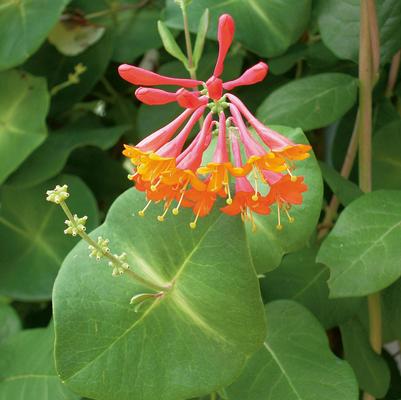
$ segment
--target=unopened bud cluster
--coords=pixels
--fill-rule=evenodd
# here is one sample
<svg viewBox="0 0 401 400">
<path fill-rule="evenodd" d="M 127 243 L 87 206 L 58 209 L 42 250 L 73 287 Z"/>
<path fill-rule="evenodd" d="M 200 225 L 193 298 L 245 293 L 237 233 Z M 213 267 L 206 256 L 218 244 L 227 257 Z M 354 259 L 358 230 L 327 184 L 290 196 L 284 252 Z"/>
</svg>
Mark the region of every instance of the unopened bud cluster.
<svg viewBox="0 0 401 400">
<path fill-rule="evenodd" d="M 97 246 L 90 245 L 88 248 L 90 252 L 89 256 L 92 258 L 94 257 L 98 260 L 104 256 L 104 254 L 110 253 L 110 250 L 108 246 L 109 244 L 109 240 L 105 239 L 100 236 L 99 236 L 97 240 Z"/>
<path fill-rule="evenodd" d="M 122 253 L 121 255 L 114 255 L 115 261 L 109 261 L 109 266 L 113 267 L 113 270 L 112 275 L 115 276 L 122 275 L 125 271 L 129 269 L 129 265 L 126 261 L 126 253 Z"/>
<path fill-rule="evenodd" d="M 86 228 L 85 225 L 88 217 L 87 216 L 79 217 L 75 214 L 74 213 L 73 220 L 73 221 L 69 220 L 65 220 L 65 225 L 66 223 L 67 227 L 64 231 L 65 234 L 69 234 L 73 236 L 77 236 L 80 233 L 85 232 Z"/>
<path fill-rule="evenodd" d="M 50 202 L 52 202 L 56 204 L 59 204 L 64 201 L 69 197 L 68 189 L 68 185 L 62 185 L 64 186 L 57 185 L 54 190 L 49 190 L 45 193 L 47 194 L 46 200 Z"/>
</svg>

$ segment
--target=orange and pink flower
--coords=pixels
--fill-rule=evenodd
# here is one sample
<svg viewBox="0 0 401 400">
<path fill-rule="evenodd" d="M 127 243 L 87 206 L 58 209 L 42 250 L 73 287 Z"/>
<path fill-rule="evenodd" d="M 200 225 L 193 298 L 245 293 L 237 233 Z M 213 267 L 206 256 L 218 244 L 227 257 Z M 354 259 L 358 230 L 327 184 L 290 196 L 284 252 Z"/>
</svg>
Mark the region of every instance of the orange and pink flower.
<svg viewBox="0 0 401 400">
<path fill-rule="evenodd" d="M 139 86 L 135 92 L 137 99 L 147 105 L 160 105 L 176 102 L 184 109 L 180 115 L 167 125 L 152 133 L 135 146 L 125 145 L 124 155 L 130 158 L 136 170 L 131 177 L 137 189 L 145 192 L 148 202 L 144 209 L 139 212 L 142 217 L 152 202 L 164 202 L 164 212 L 157 218 L 162 222 L 171 208 L 173 215 L 178 215 L 180 207 L 191 207 L 196 217 L 189 225 L 194 229 L 199 218 L 209 214 L 219 197 L 225 198 L 226 204 L 220 211 L 229 215 L 241 215 L 243 221 L 249 220 L 255 228 L 253 213 L 268 215 L 272 204 L 277 204 L 278 220 L 277 228 L 281 229 L 281 212 L 287 213 L 289 221 L 294 221 L 289 214 L 290 206 L 302 204 L 303 194 L 307 189 L 302 177 L 292 175 L 293 162 L 309 157 L 310 146 L 295 143 L 261 123 L 248 109 L 238 97 L 228 92 L 240 86 L 252 85 L 262 81 L 268 73 L 268 65 L 262 61 L 247 70 L 237 79 L 225 82 L 220 78 L 224 69 L 224 63 L 234 36 L 235 26 L 231 15 L 225 14 L 219 18 L 218 33 L 219 52 L 213 74 L 206 82 L 193 79 L 183 79 L 164 76 L 141 68 L 125 64 L 120 66 L 118 71 L 121 77 L 131 83 Z M 153 87 L 158 85 L 179 86 L 178 90 L 172 92 Z M 206 160 L 205 152 L 215 142 L 212 159 Z M 191 140 L 191 134 L 201 120 L 201 129 Z"/>
</svg>

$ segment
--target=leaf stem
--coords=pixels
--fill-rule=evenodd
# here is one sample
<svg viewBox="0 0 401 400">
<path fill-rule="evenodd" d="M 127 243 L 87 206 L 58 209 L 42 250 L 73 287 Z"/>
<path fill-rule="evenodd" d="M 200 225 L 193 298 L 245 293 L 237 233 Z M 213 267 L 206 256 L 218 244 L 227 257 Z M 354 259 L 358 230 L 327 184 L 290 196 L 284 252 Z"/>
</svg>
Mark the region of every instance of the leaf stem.
<svg viewBox="0 0 401 400">
<path fill-rule="evenodd" d="M 183 2 L 181 8 L 183 19 L 186 48 L 188 60 L 188 68 L 190 75 L 192 79 L 197 79 L 196 74 L 193 63 L 193 57 L 192 46 L 189 28 L 187 9 L 185 2 Z"/>
<path fill-rule="evenodd" d="M 103 256 L 107 258 L 111 261 L 113 265 L 116 265 L 123 269 L 125 273 L 139 283 L 148 288 L 158 291 L 163 291 L 167 290 L 171 288 L 171 286 L 162 286 L 154 283 L 139 275 L 130 269 L 125 268 L 122 261 L 111 253 L 103 249 L 87 234 L 83 230 L 77 229 L 78 233 L 80 237 L 84 240 L 91 246 L 103 254 Z M 76 227 L 75 219 L 65 201 L 62 201 L 59 203 L 71 224 Z"/>
<path fill-rule="evenodd" d="M 367 0 L 367 9 L 369 24 L 372 63 L 372 78 L 373 86 L 377 82 L 379 78 L 380 66 L 380 37 L 375 0 Z"/>
<path fill-rule="evenodd" d="M 216 392 L 212 392 L 210 395 L 210 400 L 217 400 L 217 396 Z"/>
</svg>

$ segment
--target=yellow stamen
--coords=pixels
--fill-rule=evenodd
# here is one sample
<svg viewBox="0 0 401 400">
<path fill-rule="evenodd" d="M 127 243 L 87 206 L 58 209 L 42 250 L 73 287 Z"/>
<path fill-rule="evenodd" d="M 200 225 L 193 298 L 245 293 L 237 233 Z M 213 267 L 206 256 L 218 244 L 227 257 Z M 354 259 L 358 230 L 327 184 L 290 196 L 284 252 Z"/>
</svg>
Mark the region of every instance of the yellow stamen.
<svg viewBox="0 0 401 400">
<path fill-rule="evenodd" d="M 277 223 L 276 228 L 277 230 L 281 230 L 283 229 L 283 225 L 282 227 L 281 223 L 280 206 L 278 202 L 277 205 L 277 211 L 278 225 Z"/>
<path fill-rule="evenodd" d="M 155 185 L 151 185 L 150 188 L 152 192 L 154 192 L 158 189 L 157 188 L 161 182 L 162 180 L 161 176 Z"/>
<path fill-rule="evenodd" d="M 159 222 L 163 222 L 168 211 L 170 207 L 171 203 L 171 201 L 170 201 L 165 205 L 164 209 L 165 207 L 165 209 L 162 215 L 157 216 L 157 218 Z"/>
<path fill-rule="evenodd" d="M 199 209 L 196 216 L 195 220 L 189 224 L 189 225 L 191 229 L 195 229 L 196 227 L 197 221 L 200 213 L 200 209 Z"/>
<path fill-rule="evenodd" d="M 293 223 L 295 220 L 295 218 L 290 215 L 288 211 L 288 208 L 286 207 L 284 207 L 284 210 L 286 214 L 289 221 L 289 223 Z"/>
<path fill-rule="evenodd" d="M 186 191 L 186 188 L 189 182 L 189 179 L 188 179 L 181 190 L 182 193 L 180 197 L 179 201 L 177 205 L 172 211 L 173 215 L 178 215 L 180 207 Z"/>
<path fill-rule="evenodd" d="M 150 200 L 142 210 L 138 211 L 138 215 L 142 217 L 144 217 L 145 213 L 145 212 L 152 202 L 152 200 Z"/>
<path fill-rule="evenodd" d="M 226 203 L 229 205 L 233 204 L 232 203 L 232 199 L 230 189 L 229 183 L 225 183 L 225 190 L 228 197 L 226 200 Z"/>
</svg>

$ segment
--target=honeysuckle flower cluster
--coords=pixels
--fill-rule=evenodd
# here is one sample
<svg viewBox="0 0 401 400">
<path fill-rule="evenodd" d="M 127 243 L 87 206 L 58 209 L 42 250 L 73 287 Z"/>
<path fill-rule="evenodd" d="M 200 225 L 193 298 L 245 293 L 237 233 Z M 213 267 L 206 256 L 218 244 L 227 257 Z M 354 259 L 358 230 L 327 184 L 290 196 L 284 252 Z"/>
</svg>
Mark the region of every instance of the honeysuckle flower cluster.
<svg viewBox="0 0 401 400">
<path fill-rule="evenodd" d="M 170 209 L 175 216 L 181 207 L 191 207 L 195 216 L 189 227 L 195 228 L 199 218 L 208 215 L 219 197 L 224 198 L 226 203 L 221 212 L 231 215 L 240 214 L 243 221 L 250 220 L 255 229 L 253 213 L 268 215 L 272 204 L 277 204 L 277 228 L 282 229 L 282 214 L 287 215 L 289 222 L 294 222 L 289 212 L 292 205 L 302 204 L 302 193 L 307 190 L 303 177 L 293 175 L 294 162 L 308 157 L 311 146 L 302 144 L 297 144 L 262 124 L 248 109 L 241 100 L 229 91 L 237 87 L 255 84 L 263 80 L 268 72 L 268 67 L 263 61 L 248 69 L 237 79 L 225 82 L 220 78 L 223 72 L 225 59 L 234 37 L 235 26 L 231 15 L 225 14 L 219 18 L 218 31 L 219 52 L 213 74 L 206 82 L 193 79 L 183 79 L 168 77 L 137 67 L 125 64 L 118 67 L 120 76 L 132 84 L 140 86 L 134 93 L 141 102 L 150 105 L 159 105 L 176 102 L 185 109 L 180 115 L 167 125 L 152 133 L 135 146 L 126 145 L 123 154 L 130 158 L 136 170 L 129 178 L 135 183 L 136 189 L 145 192 L 148 203 L 139 213 L 142 217 L 152 202 L 164 202 L 164 212 L 157 218 L 162 222 Z M 178 90 L 171 92 L 152 87 L 160 85 L 181 86 Z M 213 144 L 214 148 L 212 159 L 207 160 L 204 152 Z M 192 140 L 191 134 L 197 127 L 200 120 L 202 126 Z M 218 138 L 212 142 L 213 135 Z"/>
</svg>

